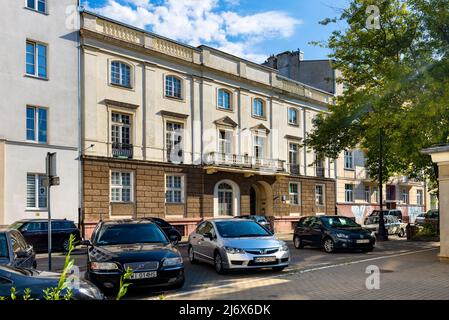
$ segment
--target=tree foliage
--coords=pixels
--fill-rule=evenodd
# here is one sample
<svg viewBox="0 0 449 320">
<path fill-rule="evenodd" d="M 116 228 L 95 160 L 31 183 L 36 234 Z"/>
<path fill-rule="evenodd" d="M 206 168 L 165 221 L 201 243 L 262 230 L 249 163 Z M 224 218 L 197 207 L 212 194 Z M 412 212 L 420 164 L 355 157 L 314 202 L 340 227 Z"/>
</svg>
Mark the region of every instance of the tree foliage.
<svg viewBox="0 0 449 320">
<path fill-rule="evenodd" d="M 435 181 L 435 174 L 430 156 L 421 154 L 422 149 L 436 144 L 447 143 L 449 135 L 449 0 L 353 0 L 338 19 L 325 19 L 322 24 L 344 21 L 348 26 L 345 30 L 333 32 L 326 45 L 332 52 L 333 67 L 342 71 L 341 81 L 345 86 L 344 94 L 336 98 L 335 105 L 330 106 L 328 114 L 321 114 L 314 119 L 314 129 L 304 142 L 316 151 L 329 157 L 336 158 L 343 149 L 358 147 L 365 151 L 368 169 L 374 178 L 379 166 L 380 131 L 384 133 L 384 156 L 383 167 L 385 180 L 396 174 L 404 174 L 415 178 L 425 174 Z M 366 11 L 369 5 L 376 5 L 379 9 L 379 21 L 378 28 L 371 28 L 367 21 L 371 13 Z"/>
</svg>

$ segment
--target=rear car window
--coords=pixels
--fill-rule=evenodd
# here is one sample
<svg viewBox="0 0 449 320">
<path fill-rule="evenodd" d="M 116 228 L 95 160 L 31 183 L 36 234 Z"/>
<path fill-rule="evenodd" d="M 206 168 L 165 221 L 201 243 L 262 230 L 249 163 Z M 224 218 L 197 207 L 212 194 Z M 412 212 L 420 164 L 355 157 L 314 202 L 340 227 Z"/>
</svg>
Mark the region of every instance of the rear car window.
<svg viewBox="0 0 449 320">
<path fill-rule="evenodd" d="M 8 244 L 7 241 L 6 234 L 2 233 L 0 235 L 0 258 L 8 258 L 9 256 Z"/>
</svg>

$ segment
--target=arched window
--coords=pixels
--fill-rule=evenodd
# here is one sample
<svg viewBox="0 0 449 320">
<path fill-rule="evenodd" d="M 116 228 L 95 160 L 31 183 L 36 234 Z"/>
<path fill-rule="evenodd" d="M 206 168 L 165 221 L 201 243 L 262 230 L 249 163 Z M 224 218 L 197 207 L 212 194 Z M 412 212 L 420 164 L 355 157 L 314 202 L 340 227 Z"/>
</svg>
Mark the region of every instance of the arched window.
<svg viewBox="0 0 449 320">
<path fill-rule="evenodd" d="M 230 110 L 232 108 L 231 103 L 231 92 L 227 90 L 223 89 L 219 89 L 218 92 L 218 107 L 222 109 Z"/>
<path fill-rule="evenodd" d="M 229 184 L 225 183 L 221 183 L 218 187 L 218 214 L 221 216 L 233 216 L 233 190 L 231 186 Z"/>
<path fill-rule="evenodd" d="M 181 83 L 181 79 L 175 76 L 170 75 L 165 77 L 165 96 L 170 97 L 177 98 L 181 99 L 182 97 Z"/>
<path fill-rule="evenodd" d="M 118 61 L 112 61 L 111 64 L 111 83 L 113 84 L 122 86 L 130 88 L 131 86 L 131 68 L 128 64 Z"/>
<path fill-rule="evenodd" d="M 293 108 L 289 108 L 288 111 L 288 123 L 294 125 L 298 125 L 298 113 L 297 109 Z"/>
<path fill-rule="evenodd" d="M 257 98 L 253 100 L 253 115 L 259 117 L 265 117 L 264 104 L 263 100 Z"/>
</svg>

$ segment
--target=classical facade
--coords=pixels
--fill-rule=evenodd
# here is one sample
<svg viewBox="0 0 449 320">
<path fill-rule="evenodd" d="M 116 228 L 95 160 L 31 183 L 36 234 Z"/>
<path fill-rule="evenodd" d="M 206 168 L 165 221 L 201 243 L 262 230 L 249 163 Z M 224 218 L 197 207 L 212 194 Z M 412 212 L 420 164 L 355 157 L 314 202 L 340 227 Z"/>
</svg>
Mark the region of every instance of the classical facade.
<svg viewBox="0 0 449 320">
<path fill-rule="evenodd" d="M 81 12 L 82 121 L 83 165 L 83 216 L 87 235 L 100 219 L 161 216 L 176 225 L 187 235 L 202 218 L 218 216 L 237 216 L 247 214 L 267 215 L 273 221 L 276 230 L 290 230 L 299 215 L 336 214 L 335 180 L 335 163 L 328 159 L 317 158 L 313 151 L 301 146 L 303 138 L 311 128 L 313 118 L 317 113 L 325 111 L 333 95 L 281 76 L 276 70 L 247 61 L 206 46 L 192 47 L 159 36 L 88 12 Z"/>
<path fill-rule="evenodd" d="M 46 218 L 48 210 L 46 189 L 43 182 L 46 169 L 45 160 L 47 152 L 57 152 L 57 170 L 61 184 L 52 190 L 52 207 L 53 217 L 78 220 L 79 196 L 78 126 L 78 63 L 77 0 L 33 0 L 23 1 L 3 0 L 4 9 L 0 23 L 0 39 L 2 46 L 2 52 L 0 60 L 0 109 L 3 121 L 0 127 L 0 225 L 6 225 L 18 220 L 28 218 Z M 72 15 L 68 16 L 69 8 Z"/>
</svg>

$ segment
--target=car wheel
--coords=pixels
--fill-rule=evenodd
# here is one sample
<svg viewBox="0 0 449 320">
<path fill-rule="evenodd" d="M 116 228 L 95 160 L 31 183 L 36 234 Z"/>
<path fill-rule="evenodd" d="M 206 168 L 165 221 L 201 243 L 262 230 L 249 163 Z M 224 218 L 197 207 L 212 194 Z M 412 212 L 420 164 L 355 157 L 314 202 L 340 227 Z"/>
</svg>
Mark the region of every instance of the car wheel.
<svg viewBox="0 0 449 320">
<path fill-rule="evenodd" d="M 194 251 L 192 246 L 189 246 L 188 250 L 188 254 L 189 260 L 191 264 L 195 264 L 199 262 L 198 261 L 195 257 Z"/>
<path fill-rule="evenodd" d="M 405 232 L 404 229 L 401 228 L 398 234 L 398 238 L 399 237 L 401 238 L 405 236 Z"/>
<path fill-rule="evenodd" d="M 331 238 L 326 238 L 324 241 L 324 249 L 326 253 L 333 253 L 335 251 L 335 247 L 334 242 Z"/>
<path fill-rule="evenodd" d="M 70 248 L 70 240 L 68 237 L 66 240 L 65 238 L 62 242 L 61 247 L 62 248 L 64 252 L 68 252 Z"/>
<path fill-rule="evenodd" d="M 214 256 L 214 263 L 215 271 L 219 274 L 224 274 L 225 272 L 224 268 L 223 267 L 223 261 L 221 256 L 219 252 L 216 252 Z"/>
<path fill-rule="evenodd" d="M 304 248 L 304 244 L 300 237 L 299 236 L 295 236 L 293 240 L 295 248 L 297 249 L 301 249 Z"/>
<path fill-rule="evenodd" d="M 271 268 L 275 271 L 280 272 L 284 270 L 285 268 L 285 266 L 280 266 L 276 267 Z"/>
<path fill-rule="evenodd" d="M 175 289 L 180 289 L 184 286 L 185 280 L 185 278 L 183 278 L 182 281 L 179 282 L 171 286 L 173 287 L 170 288 Z"/>
</svg>

